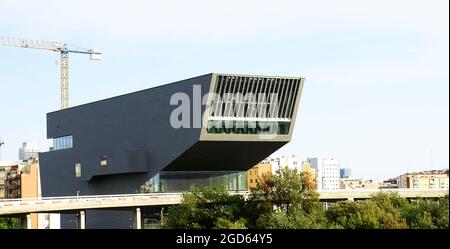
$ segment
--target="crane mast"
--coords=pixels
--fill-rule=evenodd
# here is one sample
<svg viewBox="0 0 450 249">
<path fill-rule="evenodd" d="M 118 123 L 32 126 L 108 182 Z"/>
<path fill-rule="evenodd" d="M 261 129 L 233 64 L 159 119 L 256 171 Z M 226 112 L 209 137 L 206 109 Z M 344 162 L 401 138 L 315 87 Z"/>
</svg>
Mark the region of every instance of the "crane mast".
<svg viewBox="0 0 450 249">
<path fill-rule="evenodd" d="M 0 46 L 6 46 L 37 49 L 59 52 L 61 56 L 60 64 L 61 64 L 60 80 L 61 96 L 60 94 L 61 109 L 65 109 L 69 107 L 69 53 L 89 54 L 91 60 L 100 60 L 102 56 L 102 53 L 91 49 L 85 49 L 72 46 L 66 43 L 59 42 L 45 41 L 8 37 L 0 36 Z"/>
<path fill-rule="evenodd" d="M 61 90 L 60 96 L 61 100 L 61 109 L 64 109 L 69 107 L 69 54 L 66 52 L 62 52 L 61 55 L 60 65 L 61 67 L 61 77 L 60 75 L 61 81 Z"/>
</svg>

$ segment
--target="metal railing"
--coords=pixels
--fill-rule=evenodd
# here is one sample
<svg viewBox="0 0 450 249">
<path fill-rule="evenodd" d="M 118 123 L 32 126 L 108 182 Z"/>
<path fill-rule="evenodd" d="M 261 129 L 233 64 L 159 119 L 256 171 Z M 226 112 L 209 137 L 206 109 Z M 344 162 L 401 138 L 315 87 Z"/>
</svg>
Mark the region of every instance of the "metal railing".
<svg viewBox="0 0 450 249">
<path fill-rule="evenodd" d="M 376 189 L 366 189 L 360 188 L 362 189 L 348 189 L 328 190 L 321 190 L 317 192 L 322 193 L 346 193 L 346 192 L 350 193 L 355 192 L 368 192 L 366 193 L 373 192 L 373 193 L 380 192 L 411 192 L 413 193 L 419 191 L 442 192 L 440 191 L 449 191 L 449 189 L 442 188 L 440 189 L 417 188 L 412 189 L 408 188 L 396 188 Z"/>
<path fill-rule="evenodd" d="M 3 202 L 24 202 L 41 201 L 64 200 L 71 200 L 75 199 L 79 200 L 94 199 L 119 198 L 142 197 L 161 197 L 178 196 L 182 194 L 180 193 L 146 193 L 144 194 L 125 194 L 103 195 L 89 195 L 69 196 L 65 196 L 45 197 L 23 198 L 1 199 L 0 200 L 0 204 Z"/>
<path fill-rule="evenodd" d="M 179 196 L 184 193 L 178 192 L 155 192 L 153 193 L 127 194 L 98 195 L 84 195 L 45 197 L 23 198 L 0 199 L 0 203 L 11 202 L 24 202 L 41 201 L 64 200 L 71 200 L 76 199 L 80 200 L 97 199 L 129 198 L 134 197 L 151 197 L 155 198 L 162 197 L 168 197 Z M 367 193 L 390 192 L 409 192 L 413 193 L 419 191 L 435 192 L 450 191 L 447 189 L 405 189 L 398 188 L 396 189 L 350 189 L 328 190 L 322 190 L 317 193 L 352 193 L 359 192 Z M 238 194 L 245 195 L 249 193 L 249 191 L 229 191 L 230 194 Z"/>
<path fill-rule="evenodd" d="M 90 195 L 66 196 L 46 197 L 28 198 L 0 199 L 0 214 L 17 213 L 21 213 L 31 209 L 35 212 L 49 210 L 76 210 L 82 208 L 95 208 L 124 207 L 140 205 L 146 206 L 149 205 L 169 205 L 181 202 L 182 193 L 143 193 L 139 194 L 124 194 L 102 195 Z M 337 190 L 319 191 L 319 199 L 325 201 L 335 199 L 344 199 L 348 198 L 353 199 L 367 199 L 373 194 L 382 192 L 387 193 L 392 192 L 396 192 L 401 196 L 408 198 L 420 198 L 424 197 L 429 198 L 442 197 L 448 194 L 448 189 L 357 189 L 350 190 Z M 248 197 L 249 191 L 229 191 L 230 194 L 239 194 Z"/>
<path fill-rule="evenodd" d="M 155 198 L 180 196 L 184 193 L 178 192 L 165 192 L 161 193 L 156 192 L 152 193 L 128 194 L 123 194 L 101 195 L 90 195 L 66 196 L 44 197 L 22 198 L 0 199 L 0 204 L 8 202 L 27 202 L 42 201 L 65 200 L 78 200 L 101 199 L 110 199 L 125 198 L 148 197 Z M 249 191 L 229 191 L 230 194 L 237 194 L 246 195 Z"/>
</svg>

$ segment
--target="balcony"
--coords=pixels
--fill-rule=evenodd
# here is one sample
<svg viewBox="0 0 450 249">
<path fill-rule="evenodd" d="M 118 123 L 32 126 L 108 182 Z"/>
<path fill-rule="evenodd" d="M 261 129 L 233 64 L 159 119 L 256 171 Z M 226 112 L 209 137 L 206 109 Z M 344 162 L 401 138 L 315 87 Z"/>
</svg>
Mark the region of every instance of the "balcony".
<svg viewBox="0 0 450 249">
<path fill-rule="evenodd" d="M 6 186 L 8 190 L 15 190 L 20 188 L 20 186 L 16 184 L 12 185 L 8 185 Z"/>
<path fill-rule="evenodd" d="M 8 174 L 5 179 L 7 181 L 12 181 L 17 180 L 21 178 L 21 175 L 19 174 Z"/>
</svg>

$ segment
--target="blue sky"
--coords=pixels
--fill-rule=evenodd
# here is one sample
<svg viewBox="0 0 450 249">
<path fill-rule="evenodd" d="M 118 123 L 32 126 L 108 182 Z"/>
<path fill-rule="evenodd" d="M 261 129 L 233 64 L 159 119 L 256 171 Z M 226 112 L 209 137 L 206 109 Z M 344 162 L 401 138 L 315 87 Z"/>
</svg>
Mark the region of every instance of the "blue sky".
<svg viewBox="0 0 450 249">
<path fill-rule="evenodd" d="M 448 168 L 449 159 L 449 2 L 445 0 L 423 1 L 362 1 L 352 0 L 330 1 L 235 1 L 172 1 L 36 1 L 0 0 L 0 35 L 66 42 L 83 47 L 101 50 L 104 54 L 102 61 L 89 61 L 88 56 L 72 54 L 70 60 L 71 106 L 77 105 L 182 79 L 211 72 L 296 76 L 306 77 L 299 115 L 292 142 L 281 149 L 277 154 L 295 154 L 299 156 L 330 156 L 341 160 L 341 167 L 351 167 L 354 176 L 379 179 L 396 176 L 407 171 Z M 45 113 L 59 109 L 59 76 L 58 55 L 53 52 L 15 48 L 0 47 L 0 137 L 6 141 L 2 159 L 17 160 L 17 150 L 23 140 L 37 141 L 43 149 L 50 143 L 46 140 Z"/>
</svg>

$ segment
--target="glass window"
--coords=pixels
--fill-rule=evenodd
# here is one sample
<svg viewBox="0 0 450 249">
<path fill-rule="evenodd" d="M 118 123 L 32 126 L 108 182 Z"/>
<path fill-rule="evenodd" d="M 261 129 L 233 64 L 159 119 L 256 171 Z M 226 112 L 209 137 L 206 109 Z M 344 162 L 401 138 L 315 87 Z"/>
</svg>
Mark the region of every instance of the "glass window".
<svg viewBox="0 0 450 249">
<path fill-rule="evenodd" d="M 101 169 L 107 169 L 108 165 L 107 159 L 107 155 L 106 154 L 102 154 L 100 160 L 100 165 Z"/>
<path fill-rule="evenodd" d="M 245 171 L 241 172 L 237 171 L 167 171 L 163 171 L 158 174 L 152 182 L 154 185 L 149 191 L 162 192 L 181 192 L 188 191 L 195 187 L 199 188 L 208 186 L 213 187 L 220 185 L 224 185 L 229 191 L 247 190 L 247 175 Z"/>
<path fill-rule="evenodd" d="M 75 166 L 75 176 L 77 177 L 81 177 L 81 165 L 80 163 L 76 163 Z"/>
<path fill-rule="evenodd" d="M 208 120 L 207 132 L 213 134 L 268 134 L 289 134 L 290 122 L 258 121 L 242 121 Z"/>
<path fill-rule="evenodd" d="M 53 150 L 55 150 L 68 149 L 73 148 L 73 136 L 71 135 L 67 136 L 53 138 Z"/>
</svg>

